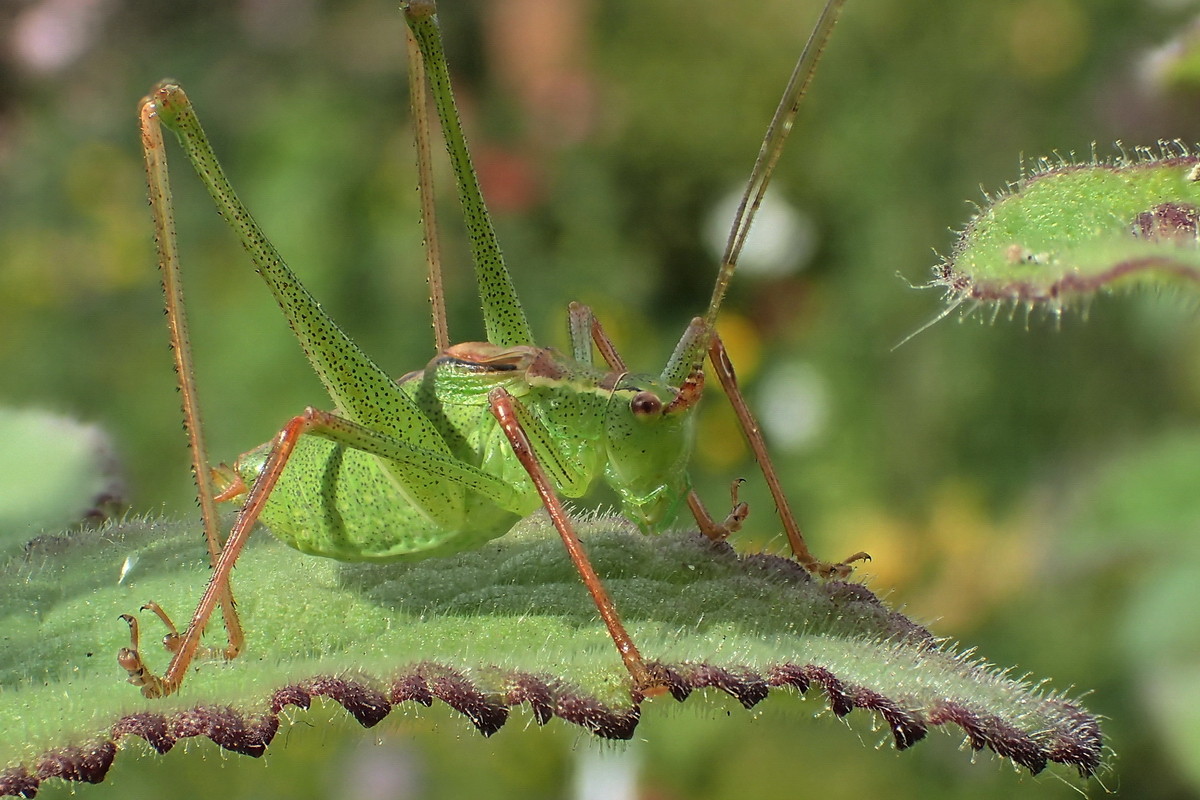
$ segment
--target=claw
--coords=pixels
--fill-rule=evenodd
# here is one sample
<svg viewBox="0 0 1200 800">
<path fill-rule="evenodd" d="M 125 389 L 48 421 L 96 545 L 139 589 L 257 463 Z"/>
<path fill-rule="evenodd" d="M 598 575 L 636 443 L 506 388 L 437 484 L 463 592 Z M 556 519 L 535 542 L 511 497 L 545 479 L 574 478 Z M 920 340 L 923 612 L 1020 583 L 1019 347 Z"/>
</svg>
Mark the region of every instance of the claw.
<svg viewBox="0 0 1200 800">
<path fill-rule="evenodd" d="M 139 628 L 137 619 L 133 616 L 128 614 L 121 614 L 120 619 L 126 622 L 130 630 L 131 643 L 129 647 L 120 649 L 117 656 L 118 664 L 128 672 L 128 681 L 135 686 L 146 686 L 146 670 L 138 651 L 139 645 Z"/>
<path fill-rule="evenodd" d="M 155 601 L 149 601 L 141 607 L 141 610 L 150 611 L 156 615 L 164 624 L 168 628 L 168 633 L 163 637 L 162 644 L 167 651 L 173 654 L 180 649 L 182 638 L 173 622 L 164 610 Z"/>
<path fill-rule="evenodd" d="M 662 665 L 656 662 L 649 662 L 645 664 L 648 677 L 648 681 L 643 684 L 634 686 L 634 695 L 636 700 L 651 699 L 662 696 L 670 692 L 670 684 L 669 675 Z"/>
<path fill-rule="evenodd" d="M 731 483 L 731 510 L 723 522 L 719 524 L 710 516 L 694 489 L 688 492 L 687 502 L 702 533 L 712 541 L 723 542 L 739 530 L 749 514 L 749 505 L 738 500 L 739 488 L 746 479 L 738 478 Z"/>
<path fill-rule="evenodd" d="M 174 690 L 162 679 L 156 676 L 148 670 L 139 653 L 140 630 L 137 618 L 128 614 L 121 614 L 119 618 L 126 622 L 130 629 L 130 646 L 119 650 L 117 656 L 118 663 L 128 674 L 127 682 L 140 688 L 143 695 L 148 698 L 162 697 Z M 153 611 L 166 621 L 172 632 L 164 640 L 164 644 L 170 651 L 172 647 L 166 643 L 169 638 L 175 641 L 177 650 L 179 637 L 163 611 L 155 603 L 151 602 L 141 608 Z"/>
<path fill-rule="evenodd" d="M 872 560 L 870 555 L 864 551 L 859 551 L 840 562 L 834 563 L 818 562 L 812 571 L 824 578 L 832 578 L 843 580 L 851 575 L 854 570 L 853 563 L 861 561 L 868 561 Z"/>
<path fill-rule="evenodd" d="M 731 502 L 731 510 L 722 525 L 726 533 L 726 537 L 735 533 L 740 529 L 745 520 L 749 516 L 750 510 L 748 503 L 739 501 L 738 495 L 741 485 L 745 483 L 745 478 L 737 478 L 732 482 L 730 490 Z"/>
</svg>

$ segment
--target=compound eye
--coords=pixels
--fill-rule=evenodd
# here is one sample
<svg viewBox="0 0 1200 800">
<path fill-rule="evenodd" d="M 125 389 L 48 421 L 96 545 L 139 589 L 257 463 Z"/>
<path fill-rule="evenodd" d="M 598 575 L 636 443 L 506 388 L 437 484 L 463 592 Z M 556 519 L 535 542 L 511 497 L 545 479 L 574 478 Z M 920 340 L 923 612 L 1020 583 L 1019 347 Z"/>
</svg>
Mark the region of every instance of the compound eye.
<svg viewBox="0 0 1200 800">
<path fill-rule="evenodd" d="M 661 413 L 662 408 L 662 404 L 657 395 L 652 392 L 643 390 L 638 392 L 630 401 L 630 406 L 631 410 L 635 415 L 642 416 L 646 416 L 655 415 Z"/>
</svg>

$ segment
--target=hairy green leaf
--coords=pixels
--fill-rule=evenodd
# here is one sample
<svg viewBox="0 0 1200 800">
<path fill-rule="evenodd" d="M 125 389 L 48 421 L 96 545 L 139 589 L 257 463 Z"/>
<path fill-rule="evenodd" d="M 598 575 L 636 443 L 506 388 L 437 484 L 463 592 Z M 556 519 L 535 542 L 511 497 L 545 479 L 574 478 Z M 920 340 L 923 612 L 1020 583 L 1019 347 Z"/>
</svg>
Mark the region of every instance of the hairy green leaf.
<svg viewBox="0 0 1200 800">
<path fill-rule="evenodd" d="M 767 555 L 742 555 L 690 532 L 644 537 L 616 518 L 582 522 L 585 543 L 643 653 L 670 671 L 672 696 L 635 703 L 624 668 L 551 527 L 535 516 L 510 535 L 469 554 L 391 566 L 350 565 L 299 554 L 262 535 L 251 543 L 236 572 L 235 592 L 247 627 L 248 649 L 235 661 L 200 660 L 176 696 L 148 701 L 126 683 L 114 655 L 129 639 L 119 616 L 153 599 L 182 621 L 190 614 L 206 575 L 200 537 L 187 524 L 140 518 L 64 536 L 40 537 L 9 557 L 0 573 L 7 646 L 0 652 L 0 762 L 0 795 L 33 790 L 48 776 L 95 782 L 103 778 L 123 737 L 138 736 L 163 753 L 185 737 L 206 736 L 229 750 L 258 756 L 279 730 L 282 710 L 324 697 L 335 700 L 366 727 L 381 721 L 398 703 L 442 701 L 466 716 L 486 736 L 502 727 L 514 707 L 524 706 L 539 725 L 557 717 L 605 738 L 629 738 L 643 713 L 654 713 L 694 694 L 726 693 L 750 708 L 775 691 L 802 691 L 842 716 L 857 708 L 880 717 L 902 750 L 924 737 L 930 726 L 958 724 L 972 749 L 988 748 L 1035 773 L 1057 761 L 1090 776 L 1100 765 L 1101 741 L 1097 720 L 1073 701 L 1032 687 L 954 649 L 882 603 L 861 584 L 815 581 L 791 561 Z M 156 651 L 157 620 L 143 613 L 143 651 L 152 666 L 164 667 L 167 654 Z M 221 645 L 218 624 L 206 641 Z"/>
<path fill-rule="evenodd" d="M 1033 173 L 989 201 L 961 232 L 951 256 L 935 269 L 933 285 L 944 287 L 952 309 L 965 301 L 993 304 L 1012 303 L 1032 308 L 1042 306 L 1055 313 L 1100 291 L 1134 286 L 1195 285 L 1200 279 L 1200 159 L 1180 142 L 1160 143 L 1158 149 L 1138 148 L 1106 162 L 1093 156 L 1087 164 L 1042 159 Z"/>
</svg>

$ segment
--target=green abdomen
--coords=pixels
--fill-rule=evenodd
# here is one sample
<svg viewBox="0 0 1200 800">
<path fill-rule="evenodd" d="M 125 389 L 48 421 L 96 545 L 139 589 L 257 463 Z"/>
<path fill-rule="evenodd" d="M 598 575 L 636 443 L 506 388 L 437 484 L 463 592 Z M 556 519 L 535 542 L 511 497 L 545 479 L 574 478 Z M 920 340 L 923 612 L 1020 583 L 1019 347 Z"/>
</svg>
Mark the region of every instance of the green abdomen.
<svg viewBox="0 0 1200 800">
<path fill-rule="evenodd" d="M 422 558 L 472 549 L 507 532 L 521 517 L 449 481 L 445 491 L 462 494 L 462 513 L 458 520 L 432 520 L 417 511 L 374 456 L 312 436 L 302 436 L 259 518 L 278 539 L 303 552 L 345 561 L 385 561 Z M 266 444 L 239 459 L 238 469 L 248 486 L 252 484 L 266 457 Z"/>
</svg>

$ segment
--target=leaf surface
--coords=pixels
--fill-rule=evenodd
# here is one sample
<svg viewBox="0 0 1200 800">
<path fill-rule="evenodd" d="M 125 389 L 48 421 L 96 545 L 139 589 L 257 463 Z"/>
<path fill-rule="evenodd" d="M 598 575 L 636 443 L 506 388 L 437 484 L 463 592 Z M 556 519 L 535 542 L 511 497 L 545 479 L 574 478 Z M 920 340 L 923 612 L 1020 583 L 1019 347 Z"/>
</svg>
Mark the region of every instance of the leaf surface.
<svg viewBox="0 0 1200 800">
<path fill-rule="evenodd" d="M 235 571 L 235 593 L 247 628 L 248 650 L 232 662 L 201 660 L 173 697 L 148 701 L 125 682 L 114 656 L 129 636 L 118 616 L 154 599 L 181 621 L 189 616 L 207 575 L 201 537 L 186 523 L 141 518 L 61 536 L 44 536 L 7 553 L 0 584 L 7 641 L 0 657 L 0 782 L 0 794 L 28 793 L 47 777 L 101 781 L 125 737 L 138 736 L 163 753 L 187 737 L 206 736 L 231 751 L 259 756 L 286 722 L 285 709 L 325 697 L 338 703 L 365 727 L 377 724 L 399 704 L 443 702 L 466 716 L 479 731 L 490 736 L 522 705 L 540 725 L 556 717 L 605 738 L 630 738 L 640 717 L 696 695 L 717 714 L 712 692 L 727 693 L 749 709 L 776 691 L 802 692 L 842 716 L 857 708 L 879 716 L 901 750 L 924 738 L 931 726 L 958 725 L 973 749 L 988 748 L 1035 773 L 1056 761 L 1090 776 L 1102 763 L 1098 721 L 1076 703 L 1013 678 L 942 643 L 857 584 L 815 581 L 791 561 L 767 555 L 742 555 L 691 532 L 645 537 L 617 518 L 581 522 L 585 544 L 642 651 L 671 674 L 671 696 L 636 702 L 630 695 L 627 675 L 553 529 L 536 516 L 499 541 L 459 556 L 386 566 L 352 565 L 298 554 L 266 536 L 255 537 Z M 160 629 L 152 614 L 142 613 L 143 651 L 152 668 L 163 669 L 168 655 L 154 645 Z M 215 622 L 205 641 L 220 647 L 222 634 Z"/>
<path fill-rule="evenodd" d="M 1194 288 L 1200 279 L 1200 159 L 1179 142 L 1161 143 L 1156 150 L 1141 147 L 1105 163 L 1093 156 L 1089 163 L 1041 160 L 1034 172 L 989 201 L 961 232 L 952 254 L 934 270 L 933 285 L 945 288 L 952 308 L 966 301 L 991 304 L 1012 303 L 1046 308 L 1056 313 L 1099 292 L 1138 286 L 1186 285 Z"/>
</svg>

